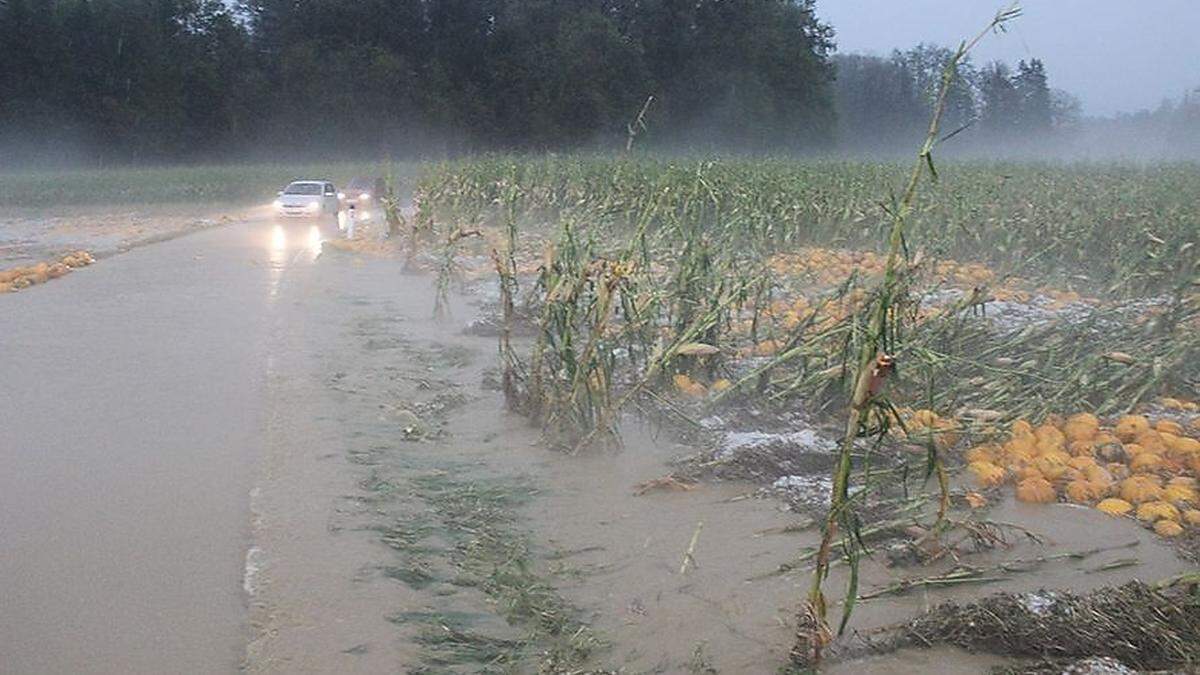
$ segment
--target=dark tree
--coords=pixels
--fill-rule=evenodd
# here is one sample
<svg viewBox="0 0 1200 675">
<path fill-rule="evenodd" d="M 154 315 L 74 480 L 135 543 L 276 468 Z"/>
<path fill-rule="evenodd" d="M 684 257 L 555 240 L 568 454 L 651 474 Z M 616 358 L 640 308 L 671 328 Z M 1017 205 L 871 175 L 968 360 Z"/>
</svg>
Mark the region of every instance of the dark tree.
<svg viewBox="0 0 1200 675">
<path fill-rule="evenodd" d="M 1050 131 L 1053 125 L 1053 112 L 1051 94 L 1044 66 L 1041 60 L 1035 58 L 1027 62 L 1023 60 L 1019 62 L 1017 75 L 1012 80 L 1020 101 L 1020 112 L 1018 120 L 1019 130 L 1026 134 L 1044 134 Z"/>
<path fill-rule="evenodd" d="M 1011 71 L 1006 64 L 995 62 L 985 67 L 980 74 L 979 87 L 981 104 L 980 123 L 982 131 L 992 139 L 1004 139 L 1011 138 L 1020 125 L 1022 110 L 1022 100 L 1011 75 Z"/>
<path fill-rule="evenodd" d="M 34 154 L 44 155 L 55 143 L 79 155 L 120 159 L 192 158 L 269 152 L 275 155 L 394 155 L 498 148 L 620 147 L 626 125 L 650 94 L 656 97 L 645 142 L 697 147 L 763 149 L 818 147 L 831 141 L 835 117 L 832 100 L 831 30 L 818 20 L 811 0 L 230 0 L 0 0 L 0 141 L 8 151 L 18 138 Z"/>
</svg>

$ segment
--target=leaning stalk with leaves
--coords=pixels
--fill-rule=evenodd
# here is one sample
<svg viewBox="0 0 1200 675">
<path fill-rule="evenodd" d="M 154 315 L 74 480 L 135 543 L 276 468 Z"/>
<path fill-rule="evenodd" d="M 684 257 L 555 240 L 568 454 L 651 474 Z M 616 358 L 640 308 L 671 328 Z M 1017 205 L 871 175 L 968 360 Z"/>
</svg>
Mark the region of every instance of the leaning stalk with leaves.
<svg viewBox="0 0 1200 675">
<path fill-rule="evenodd" d="M 859 338 L 858 356 L 847 424 L 836 463 L 829 510 L 818 552 L 806 609 L 807 654 L 797 654 L 804 660 L 819 662 L 822 650 L 833 638 L 826 619 L 827 607 L 822 585 L 828 575 L 833 544 L 841 528 L 853 535 L 845 537 L 843 549 L 851 571 L 839 632 L 844 631 L 857 599 L 858 559 L 865 550 L 858 533 L 859 522 L 849 490 L 853 455 L 857 441 L 861 436 L 886 434 L 891 419 L 899 420 L 892 405 L 882 394 L 883 385 L 894 366 L 893 360 L 909 300 L 910 267 L 905 239 L 906 225 L 913 211 L 922 177 L 927 169 L 933 180 L 937 178 L 931 153 L 937 142 L 947 96 L 961 62 L 972 48 L 990 31 L 1002 29 L 1005 23 L 1019 15 L 1020 10 L 1015 5 L 998 13 L 972 41 L 962 43 L 944 68 L 941 84 L 926 137 L 901 197 L 888 208 L 891 222 L 885 271 L 866 311 L 866 330 Z M 935 533 L 944 518 L 948 501 L 947 480 L 936 447 L 929 442 L 929 468 L 937 473 L 942 494 Z M 870 424 L 873 411 L 879 423 L 872 428 Z"/>
</svg>

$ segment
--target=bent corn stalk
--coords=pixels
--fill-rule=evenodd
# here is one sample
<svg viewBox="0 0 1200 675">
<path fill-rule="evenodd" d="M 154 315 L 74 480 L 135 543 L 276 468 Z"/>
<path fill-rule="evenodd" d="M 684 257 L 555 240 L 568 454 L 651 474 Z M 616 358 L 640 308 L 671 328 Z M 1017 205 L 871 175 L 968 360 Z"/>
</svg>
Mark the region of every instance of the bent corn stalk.
<svg viewBox="0 0 1200 675">
<path fill-rule="evenodd" d="M 875 409 L 882 416 L 894 414 L 890 403 L 879 398 L 872 380 L 879 376 L 879 363 L 895 352 L 896 324 L 902 320 L 901 310 L 907 291 L 908 262 L 905 244 L 905 227 L 913 211 L 922 177 L 927 169 L 933 179 L 937 178 L 932 155 L 938 136 L 947 98 L 959 65 L 971 49 L 990 32 L 1003 29 L 1005 23 L 1017 17 L 1021 11 L 1015 3 L 1007 9 L 998 12 L 985 29 L 969 42 L 963 42 L 945 66 L 926 137 L 900 199 L 888 209 L 891 221 L 885 270 L 873 304 L 869 306 L 868 328 L 859 348 L 854 388 L 845 432 L 839 447 L 829 509 L 817 555 L 806 607 L 807 654 L 801 656 L 819 664 L 823 648 L 833 638 L 827 620 L 827 606 L 822 584 L 828 576 L 833 545 L 840 527 L 849 530 L 842 549 L 850 566 L 850 580 L 839 631 L 844 631 L 857 599 L 858 559 L 865 549 L 858 535 L 858 520 L 853 510 L 849 492 L 849 484 L 856 441 L 868 424 L 871 412 Z M 941 497 L 938 515 L 938 527 L 944 518 L 948 499 L 946 476 L 935 446 L 929 443 L 931 468 L 937 473 Z"/>
</svg>

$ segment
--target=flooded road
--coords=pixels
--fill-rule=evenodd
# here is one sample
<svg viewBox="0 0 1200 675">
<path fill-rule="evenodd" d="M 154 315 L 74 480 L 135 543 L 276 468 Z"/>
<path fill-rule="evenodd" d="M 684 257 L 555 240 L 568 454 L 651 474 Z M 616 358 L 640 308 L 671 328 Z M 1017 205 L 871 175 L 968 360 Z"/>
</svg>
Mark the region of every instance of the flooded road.
<svg viewBox="0 0 1200 675">
<path fill-rule="evenodd" d="M 807 571 L 772 574 L 817 540 L 818 532 L 776 500 L 751 498 L 756 486 L 730 481 L 636 496 L 636 485 L 669 473 L 671 460 L 696 450 L 627 422 L 623 450 L 569 455 L 548 451 L 524 419 L 507 413 L 495 384 L 495 339 L 461 334 L 474 310 L 456 294 L 448 321 L 432 320 L 434 279 L 403 274 L 397 261 L 322 249 L 322 232 L 305 223 L 277 226 L 259 220 L 220 227 L 119 255 L 50 283 L 0 300 L 0 673 L 132 673 L 529 672 L 600 668 L 627 672 L 774 673 L 785 662 L 794 637 L 796 608 L 809 583 Z M 989 517 L 1037 532 L 1045 543 L 1022 540 L 968 560 L 978 566 L 1046 559 L 997 583 L 887 595 L 859 604 L 851 629 L 865 633 L 905 620 L 945 600 L 966 600 L 1001 590 L 1024 592 L 1047 586 L 1083 590 L 1137 578 L 1156 580 L 1187 568 L 1173 551 L 1135 523 L 1068 506 L 1036 507 L 1003 503 Z M 938 647 L 830 664 L 830 672 L 978 673 L 1009 660 Z M 864 563 L 864 591 L 945 570 L 889 567 L 877 556 Z M 1097 544 L 1131 544 L 1076 560 L 1056 557 Z M 846 580 L 839 567 L 829 583 L 834 594 Z"/>
<path fill-rule="evenodd" d="M 34 290 L 0 297 L 0 560 L 0 629 L 3 672 L 234 672 L 241 662 L 245 619 L 242 579 L 249 525 L 249 494 L 264 437 L 271 320 L 284 278 L 313 263 L 312 242 L 304 225 L 282 241 L 269 223 L 255 223 L 218 229 L 133 251 Z"/>
</svg>

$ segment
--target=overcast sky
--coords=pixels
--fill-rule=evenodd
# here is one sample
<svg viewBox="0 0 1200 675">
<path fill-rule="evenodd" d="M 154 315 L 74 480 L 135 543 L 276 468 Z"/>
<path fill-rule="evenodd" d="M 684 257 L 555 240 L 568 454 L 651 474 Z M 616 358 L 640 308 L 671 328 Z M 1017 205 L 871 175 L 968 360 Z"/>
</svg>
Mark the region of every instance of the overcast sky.
<svg viewBox="0 0 1200 675">
<path fill-rule="evenodd" d="M 1069 91 L 1081 98 L 1086 113 L 1100 115 L 1156 107 L 1164 97 L 1178 98 L 1185 90 L 1200 86 L 1200 0 L 1023 0 L 1024 14 L 1011 25 L 1008 33 L 986 37 L 972 57 L 977 64 L 998 59 L 1012 63 L 1035 56 L 1045 61 L 1051 86 Z M 835 28 L 839 53 L 862 52 L 886 55 L 894 48 L 905 48 L 923 41 L 951 46 L 980 29 L 1008 0 L 817 0 L 817 15 Z"/>
</svg>

